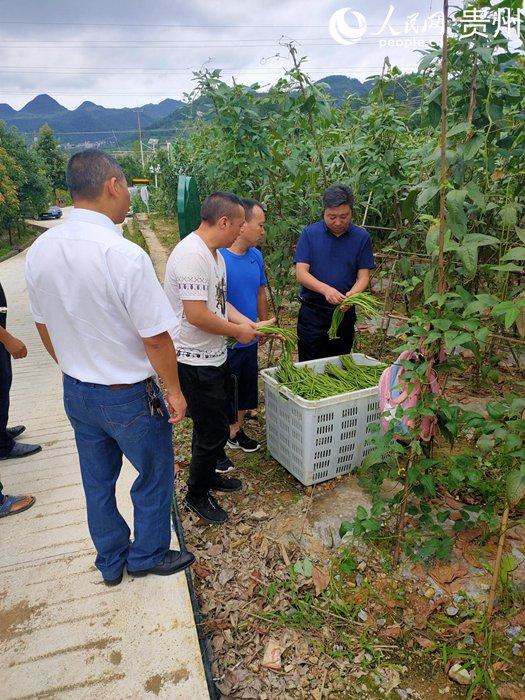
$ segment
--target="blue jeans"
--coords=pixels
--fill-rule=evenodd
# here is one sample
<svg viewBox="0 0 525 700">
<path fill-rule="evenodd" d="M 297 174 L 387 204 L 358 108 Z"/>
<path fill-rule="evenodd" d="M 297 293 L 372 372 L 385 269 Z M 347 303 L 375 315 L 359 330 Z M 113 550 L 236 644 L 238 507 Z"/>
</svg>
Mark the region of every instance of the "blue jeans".
<svg viewBox="0 0 525 700">
<path fill-rule="evenodd" d="M 174 481 L 174 462 L 171 425 L 168 421 L 169 416 L 159 388 L 154 384 L 164 415 L 151 415 L 148 406 L 145 380 L 128 388 L 112 389 L 101 384 L 84 383 L 65 374 L 64 379 L 64 407 L 74 431 L 86 501 L 89 530 L 97 552 L 95 564 L 105 579 L 114 579 L 120 575 L 126 562 L 130 570 L 136 571 L 150 568 L 160 562 L 169 548 L 171 537 L 170 515 Z M 130 529 L 118 510 L 115 495 L 115 485 L 121 470 L 124 454 L 139 473 L 130 491 L 134 509 L 134 540 L 130 543 Z"/>
</svg>

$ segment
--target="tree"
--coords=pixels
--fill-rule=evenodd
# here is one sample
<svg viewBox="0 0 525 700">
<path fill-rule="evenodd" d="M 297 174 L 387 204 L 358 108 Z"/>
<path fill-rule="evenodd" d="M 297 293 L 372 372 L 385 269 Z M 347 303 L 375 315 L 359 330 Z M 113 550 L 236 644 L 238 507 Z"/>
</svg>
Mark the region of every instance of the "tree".
<svg viewBox="0 0 525 700">
<path fill-rule="evenodd" d="M 13 226 L 19 218 L 20 213 L 18 192 L 15 185 L 13 179 L 19 177 L 22 173 L 21 169 L 14 159 L 7 153 L 6 149 L 0 146 L 0 230 L 7 230 L 9 233 L 10 244 L 12 241 L 11 234 Z"/>
<path fill-rule="evenodd" d="M 13 128 L 8 128 L 4 123 L 0 121 L 0 144 L 20 167 L 10 175 L 17 190 L 20 204 L 20 217 L 33 217 L 47 208 L 51 193 L 51 184 L 47 177 L 44 162 L 36 150 L 27 147 L 21 135 Z"/>
<path fill-rule="evenodd" d="M 42 159 L 45 167 L 46 174 L 52 186 L 55 198 L 57 190 L 66 188 L 65 175 L 65 171 L 67 159 L 65 155 L 60 150 L 59 142 L 55 139 L 53 131 L 46 122 L 40 129 L 35 149 Z"/>
<path fill-rule="evenodd" d="M 116 158 L 117 161 L 123 170 L 127 180 L 130 184 L 133 178 L 140 178 L 144 176 L 141 165 L 140 161 L 136 159 L 133 155 L 123 155 Z"/>
</svg>

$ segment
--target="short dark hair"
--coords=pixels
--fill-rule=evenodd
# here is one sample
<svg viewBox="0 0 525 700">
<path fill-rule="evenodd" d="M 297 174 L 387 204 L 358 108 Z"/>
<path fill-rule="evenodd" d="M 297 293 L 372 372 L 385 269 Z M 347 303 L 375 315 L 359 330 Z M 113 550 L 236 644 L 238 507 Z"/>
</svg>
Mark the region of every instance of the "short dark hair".
<svg viewBox="0 0 525 700">
<path fill-rule="evenodd" d="M 73 199 L 79 197 L 87 199 L 95 199 L 101 194 L 104 183 L 111 177 L 116 177 L 120 179 L 125 179 L 125 175 L 117 161 L 105 152 L 97 149 L 87 149 L 73 155 L 69 160 L 66 171 L 66 180 L 69 191 Z"/>
<path fill-rule="evenodd" d="M 245 212 L 246 221 L 250 221 L 252 219 L 254 207 L 258 207 L 262 209 L 261 210 L 265 211 L 265 207 L 257 200 L 252 198 L 242 198 L 241 202 L 244 208 Z"/>
<path fill-rule="evenodd" d="M 241 199 L 236 195 L 232 193 L 219 191 L 211 194 L 205 199 L 201 207 L 201 219 L 210 225 L 214 225 L 221 217 L 225 216 L 231 220 L 237 207 L 243 207 Z"/>
<path fill-rule="evenodd" d="M 339 206 L 343 204 L 348 204 L 352 210 L 354 207 L 354 195 L 351 187 L 343 184 L 335 184 L 328 187 L 323 194 L 323 208 L 325 209 Z"/>
</svg>

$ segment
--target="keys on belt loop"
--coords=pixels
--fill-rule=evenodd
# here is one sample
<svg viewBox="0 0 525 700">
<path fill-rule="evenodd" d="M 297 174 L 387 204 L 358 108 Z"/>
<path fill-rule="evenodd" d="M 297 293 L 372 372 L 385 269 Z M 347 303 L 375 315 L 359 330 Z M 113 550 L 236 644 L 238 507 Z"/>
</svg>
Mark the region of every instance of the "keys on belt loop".
<svg viewBox="0 0 525 700">
<path fill-rule="evenodd" d="M 153 381 L 150 377 L 146 381 L 146 386 L 148 405 L 149 411 L 151 416 L 154 416 L 156 412 L 158 415 L 163 416 L 164 414 L 161 405 L 160 401 L 155 392 L 155 386 Z"/>
</svg>

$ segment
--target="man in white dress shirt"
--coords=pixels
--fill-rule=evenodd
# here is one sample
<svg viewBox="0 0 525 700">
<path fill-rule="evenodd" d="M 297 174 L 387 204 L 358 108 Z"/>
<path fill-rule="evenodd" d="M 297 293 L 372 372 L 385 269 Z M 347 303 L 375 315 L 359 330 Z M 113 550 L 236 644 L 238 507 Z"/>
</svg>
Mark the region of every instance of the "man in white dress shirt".
<svg viewBox="0 0 525 700">
<path fill-rule="evenodd" d="M 174 474 L 171 424 L 184 419 L 186 404 L 180 389 L 175 348 L 168 332 L 176 320 L 148 256 L 140 247 L 123 238 L 120 228 L 130 202 L 125 176 L 116 161 L 103 152 L 93 149 L 75 154 L 67 165 L 67 183 L 75 206 L 68 220 L 40 236 L 27 253 L 26 274 L 31 311 L 43 343 L 64 374 L 64 406 L 75 433 L 86 500 L 89 530 L 97 551 L 96 564 L 108 586 L 120 584 L 125 566 L 132 577 L 150 574 L 169 575 L 188 567 L 194 560 L 193 554 L 169 549 L 171 537 L 170 517 Z M 121 470 L 123 453 L 139 473 L 130 491 L 134 509 L 134 537 L 130 542 L 130 530 L 116 505 L 115 485 Z M 166 391 L 166 404 L 153 375 L 161 377 Z"/>
</svg>

